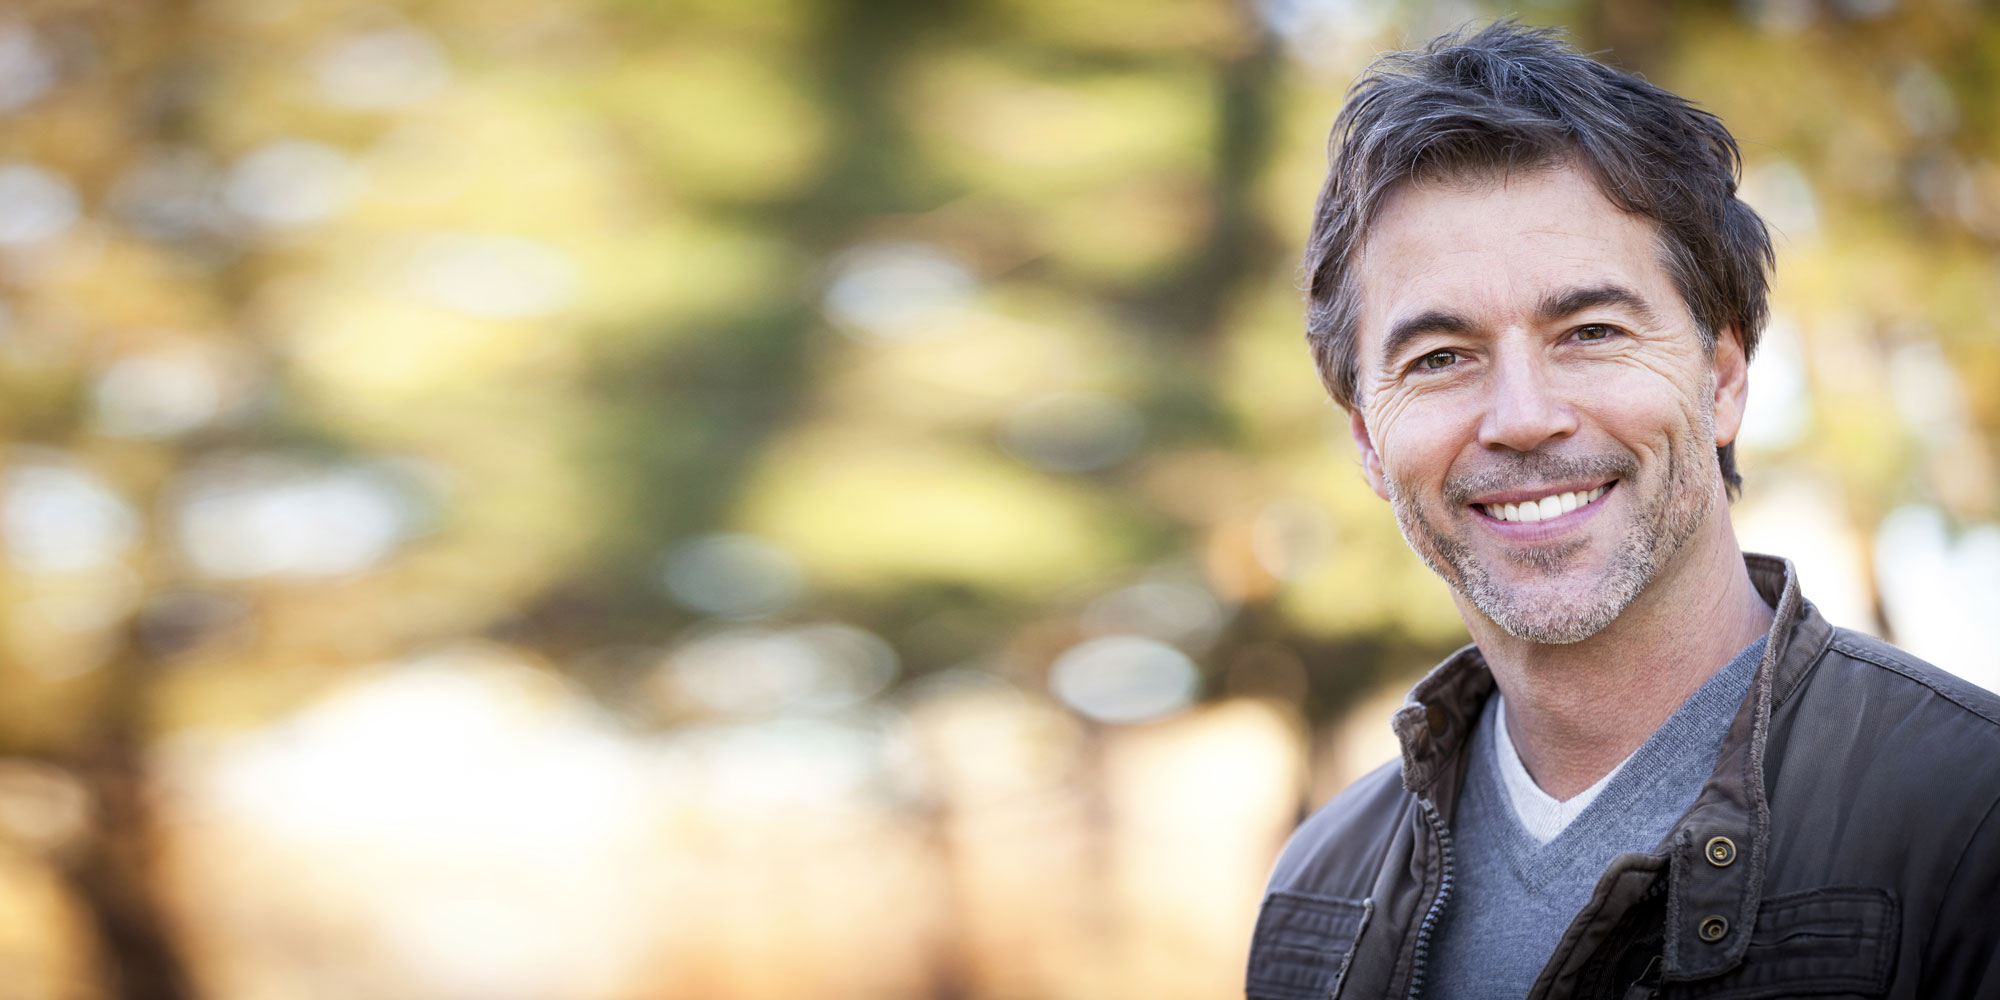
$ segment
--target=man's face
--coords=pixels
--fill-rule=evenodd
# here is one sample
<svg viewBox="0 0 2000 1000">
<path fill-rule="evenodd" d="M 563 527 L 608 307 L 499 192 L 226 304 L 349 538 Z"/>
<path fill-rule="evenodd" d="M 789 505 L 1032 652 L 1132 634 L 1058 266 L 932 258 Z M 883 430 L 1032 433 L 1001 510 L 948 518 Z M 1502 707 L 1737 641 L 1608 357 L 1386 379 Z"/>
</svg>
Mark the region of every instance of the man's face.
<svg viewBox="0 0 2000 1000">
<path fill-rule="evenodd" d="M 1513 636 L 1541 643 L 1576 642 L 1603 629 L 1664 572 L 1722 502 L 1715 447 L 1733 439 L 1742 414 L 1744 362 L 1737 337 L 1725 329 L 1711 353 L 1659 260 L 1652 221 L 1614 207 L 1585 172 L 1561 168 L 1401 187 L 1385 201 L 1363 246 L 1360 263 L 1359 382 L 1353 429 L 1375 490 L 1390 501 L 1406 540 L 1464 599 Z"/>
</svg>

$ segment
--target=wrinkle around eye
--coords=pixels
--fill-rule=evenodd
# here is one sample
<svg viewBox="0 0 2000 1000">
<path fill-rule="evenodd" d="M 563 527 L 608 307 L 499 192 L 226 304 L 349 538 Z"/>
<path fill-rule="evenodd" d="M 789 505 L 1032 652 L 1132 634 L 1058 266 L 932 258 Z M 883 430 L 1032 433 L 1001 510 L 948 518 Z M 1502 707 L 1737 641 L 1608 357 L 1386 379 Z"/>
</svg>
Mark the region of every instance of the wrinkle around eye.
<svg viewBox="0 0 2000 1000">
<path fill-rule="evenodd" d="M 1416 394 L 1412 393 L 1407 385 L 1400 382 L 1378 384 L 1370 394 L 1366 407 L 1369 413 L 1369 422 L 1372 431 L 1379 434 L 1384 432 L 1401 417 L 1412 403 Z"/>
</svg>

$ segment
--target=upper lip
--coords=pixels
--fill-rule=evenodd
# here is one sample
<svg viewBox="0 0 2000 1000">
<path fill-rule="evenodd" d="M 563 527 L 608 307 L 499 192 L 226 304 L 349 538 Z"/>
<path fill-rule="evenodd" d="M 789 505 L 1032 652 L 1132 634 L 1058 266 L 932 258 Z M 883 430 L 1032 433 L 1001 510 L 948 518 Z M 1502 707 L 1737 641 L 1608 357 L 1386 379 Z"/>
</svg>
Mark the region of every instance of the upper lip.
<svg viewBox="0 0 2000 1000">
<path fill-rule="evenodd" d="M 1585 493 L 1613 483 L 1616 479 L 1605 479 L 1513 489 L 1485 494 L 1471 499 L 1467 503 L 1479 505 L 1505 504 L 1539 500 L 1543 498 L 1569 492 Z"/>
</svg>

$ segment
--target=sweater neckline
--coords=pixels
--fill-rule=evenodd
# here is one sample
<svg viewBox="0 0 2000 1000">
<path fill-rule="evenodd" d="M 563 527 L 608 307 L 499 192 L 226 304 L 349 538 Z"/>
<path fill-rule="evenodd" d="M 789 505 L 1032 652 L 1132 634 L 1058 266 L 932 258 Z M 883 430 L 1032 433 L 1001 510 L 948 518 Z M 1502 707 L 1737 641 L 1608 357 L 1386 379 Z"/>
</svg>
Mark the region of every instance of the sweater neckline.
<svg viewBox="0 0 2000 1000">
<path fill-rule="evenodd" d="M 1526 769 L 1507 728 L 1504 697 L 1497 689 L 1492 697 L 1494 706 L 1490 712 L 1493 752 L 1507 797 L 1515 817 L 1529 835 L 1539 843 L 1548 844 L 1581 815 L 1633 758 L 1636 749 L 1590 786 L 1568 799 L 1558 800 L 1543 790 Z"/>
<path fill-rule="evenodd" d="M 1615 847 L 1610 856 L 1629 850 L 1658 850 L 1657 842 L 1696 798 L 1714 767 L 1726 732 L 1750 686 L 1767 640 L 1761 635 L 1700 686 L 1646 741 L 1601 782 L 1603 787 L 1554 837 L 1543 843 L 1528 830 L 1514 806 L 1503 780 L 1496 741 L 1474 737 L 1466 794 L 1481 799 L 1478 810 L 1497 823 L 1498 840 L 1528 888 L 1539 892 L 1561 878 L 1594 879 L 1607 860 L 1605 847 Z M 1500 698 L 1497 688 L 1480 714 L 1480 727 L 1494 726 Z M 1634 817 L 1657 817 L 1651 828 L 1632 829 Z"/>
</svg>

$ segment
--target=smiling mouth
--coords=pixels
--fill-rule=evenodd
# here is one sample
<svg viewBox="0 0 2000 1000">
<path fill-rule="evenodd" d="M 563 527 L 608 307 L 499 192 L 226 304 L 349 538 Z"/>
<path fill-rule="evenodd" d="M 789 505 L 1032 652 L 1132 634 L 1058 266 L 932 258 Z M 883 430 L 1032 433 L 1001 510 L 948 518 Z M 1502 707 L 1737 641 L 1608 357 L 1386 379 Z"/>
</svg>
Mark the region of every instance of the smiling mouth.
<svg viewBox="0 0 2000 1000">
<path fill-rule="evenodd" d="M 1591 490 L 1557 493 L 1535 500 L 1514 503 L 1472 504 L 1475 509 L 1493 519 L 1510 522 L 1534 523 L 1554 518 L 1596 502 L 1616 484 L 1616 480 Z"/>
</svg>

